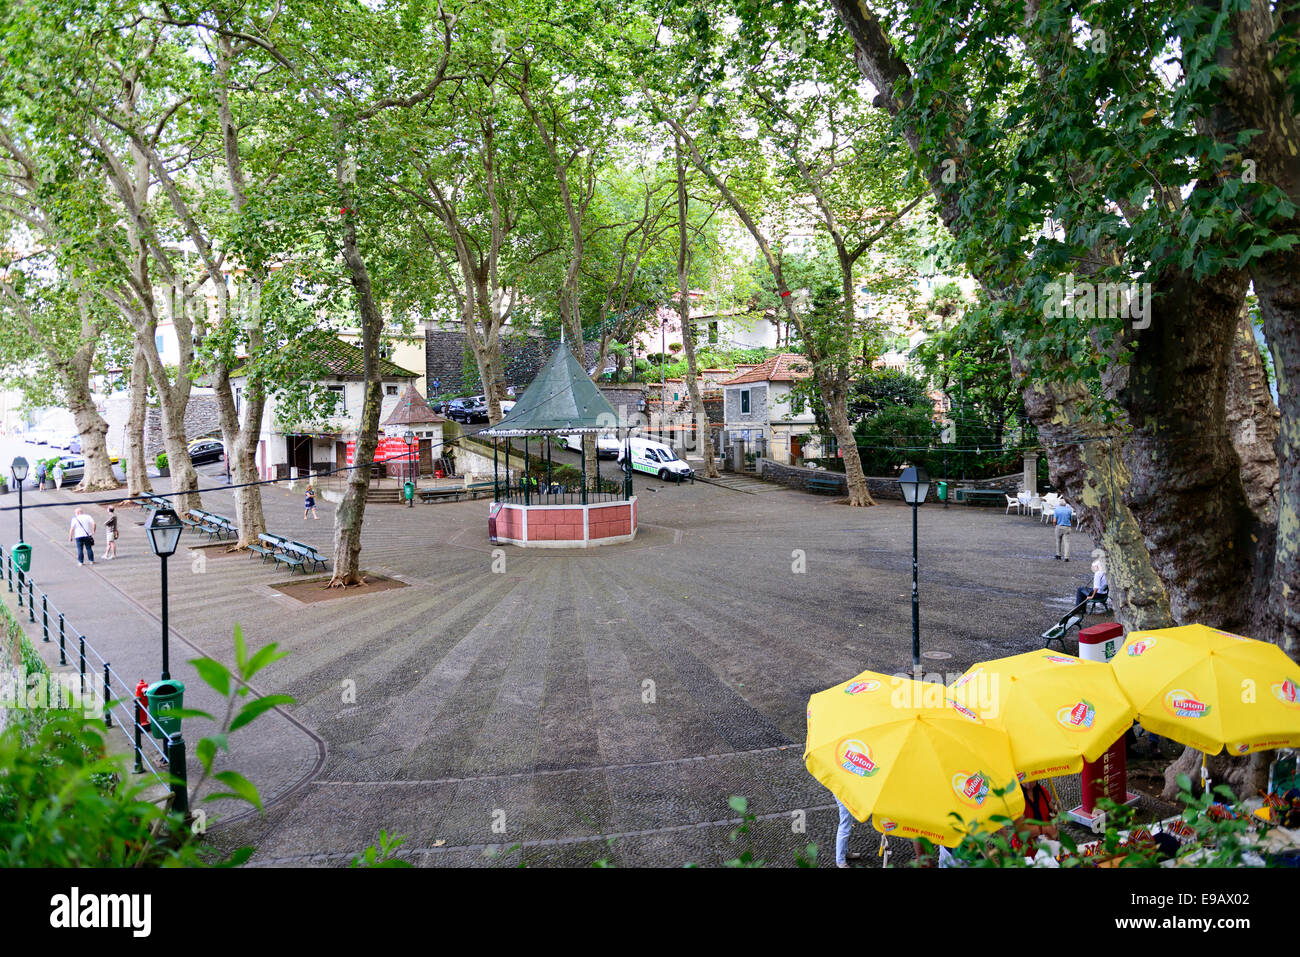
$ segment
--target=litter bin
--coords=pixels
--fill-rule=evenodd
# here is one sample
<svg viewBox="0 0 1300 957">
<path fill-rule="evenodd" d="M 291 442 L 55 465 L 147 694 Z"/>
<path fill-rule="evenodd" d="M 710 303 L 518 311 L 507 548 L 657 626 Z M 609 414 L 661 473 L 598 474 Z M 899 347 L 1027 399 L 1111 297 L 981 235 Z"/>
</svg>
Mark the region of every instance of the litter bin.
<svg viewBox="0 0 1300 957">
<path fill-rule="evenodd" d="M 153 719 L 149 722 L 149 729 L 155 737 L 162 739 L 180 730 L 181 718 L 170 716 L 171 711 L 183 708 L 184 684 L 177 680 L 169 679 L 152 683 L 146 690 L 149 716 Z"/>
<path fill-rule="evenodd" d="M 30 572 L 31 560 L 31 546 L 26 543 L 19 543 L 11 547 L 11 554 L 13 562 L 20 571 L 26 574 Z"/>
<path fill-rule="evenodd" d="M 415 486 L 413 482 L 407 480 L 404 484 L 404 496 L 405 500 L 410 501 L 413 499 Z"/>
<path fill-rule="evenodd" d="M 937 484 L 937 497 L 940 502 L 946 503 L 948 498 L 948 483 L 945 481 L 939 481 Z"/>
</svg>

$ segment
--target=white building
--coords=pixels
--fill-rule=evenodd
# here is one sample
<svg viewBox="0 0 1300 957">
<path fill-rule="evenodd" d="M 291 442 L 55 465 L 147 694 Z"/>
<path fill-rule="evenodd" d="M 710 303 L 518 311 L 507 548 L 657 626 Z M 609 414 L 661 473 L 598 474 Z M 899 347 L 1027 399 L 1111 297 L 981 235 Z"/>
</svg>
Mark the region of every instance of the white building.
<svg viewBox="0 0 1300 957">
<path fill-rule="evenodd" d="M 268 397 L 258 442 L 256 460 L 260 475 L 265 479 L 290 477 L 294 472 L 304 476 L 308 472 L 347 467 L 360 430 L 360 420 L 364 399 L 363 351 L 328 332 L 320 331 L 299 342 L 296 346 L 307 351 L 323 371 L 316 384 L 336 396 L 333 412 L 321 421 L 310 422 L 288 421 L 274 395 Z M 417 373 L 381 358 L 380 370 L 383 399 L 380 420 L 385 420 L 397 406 L 401 396 L 419 377 Z M 237 369 L 230 379 L 241 418 L 243 414 L 243 397 L 248 381 Z"/>
</svg>

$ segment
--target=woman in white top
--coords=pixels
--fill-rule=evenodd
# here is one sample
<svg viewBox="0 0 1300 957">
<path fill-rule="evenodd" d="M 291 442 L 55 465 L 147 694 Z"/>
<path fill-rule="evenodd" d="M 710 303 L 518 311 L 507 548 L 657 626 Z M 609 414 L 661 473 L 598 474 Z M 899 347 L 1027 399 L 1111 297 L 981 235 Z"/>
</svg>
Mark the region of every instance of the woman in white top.
<svg viewBox="0 0 1300 957">
<path fill-rule="evenodd" d="M 83 509 L 78 507 L 70 525 L 69 536 L 69 541 L 75 541 L 77 546 L 78 565 L 84 565 L 84 558 L 88 558 L 90 564 L 94 565 L 94 554 L 93 549 L 96 524 L 92 517 L 84 513 Z"/>
</svg>

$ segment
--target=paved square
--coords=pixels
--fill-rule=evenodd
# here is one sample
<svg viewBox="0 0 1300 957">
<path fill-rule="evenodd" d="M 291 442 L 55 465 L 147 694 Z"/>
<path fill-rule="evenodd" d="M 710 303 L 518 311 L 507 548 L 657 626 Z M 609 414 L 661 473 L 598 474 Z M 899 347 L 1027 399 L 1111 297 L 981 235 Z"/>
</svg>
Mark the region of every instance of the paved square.
<svg viewBox="0 0 1300 957">
<path fill-rule="evenodd" d="M 203 705 L 203 691 L 186 660 L 201 652 L 229 660 L 235 621 L 255 647 L 274 640 L 291 653 L 259 676 L 257 691 L 290 693 L 299 701 L 233 736 L 231 762 L 263 790 L 268 813 L 228 815 L 209 835 L 222 846 L 258 845 L 251 864 L 345 864 L 383 830 L 406 836 L 410 859 L 419 864 L 493 865 L 492 848 L 510 849 L 496 862 L 582 866 L 604 857 L 621 866 L 715 865 L 738 854 L 728 797 L 744 794 L 758 818 L 753 851 L 775 864 L 793 864 L 795 850 L 817 840 L 825 856 L 835 833 L 831 797 L 801 766 L 807 696 L 867 668 L 892 673 L 911 668 L 910 511 L 898 502 L 857 510 L 792 490 L 754 496 L 702 483 L 680 486 L 637 481 L 644 519 L 635 543 L 584 550 L 530 551 L 486 542 L 487 501 L 367 509 L 363 565 L 411 587 L 304 605 L 267 587 L 290 577 L 253 557 L 205 547 L 173 558 L 170 594 L 173 669 Z M 998 510 L 926 505 L 919 516 L 922 649 L 951 655 L 926 666 L 953 675 L 978 660 L 1040 647 L 1039 633 L 1068 608 L 1073 591 L 1088 575 L 1088 543 L 1075 541 L 1076 562 L 1054 562 L 1051 527 Z M 139 513 L 125 513 L 119 560 L 79 570 L 63 542 L 69 506 L 28 512 L 29 541 L 39 532 L 36 573 L 41 586 L 78 608 L 79 625 L 118 659 L 152 678 L 157 656 L 158 562 L 148 551 Z M 303 522 L 299 491 L 267 490 L 269 530 L 331 551 L 332 509 L 325 505 L 320 522 Z M 207 510 L 233 515 L 231 493 L 205 494 Z M 868 826 L 855 832 L 855 848 L 869 853 L 878 840 Z M 195 720 L 185 730 L 192 742 L 206 730 Z"/>
</svg>

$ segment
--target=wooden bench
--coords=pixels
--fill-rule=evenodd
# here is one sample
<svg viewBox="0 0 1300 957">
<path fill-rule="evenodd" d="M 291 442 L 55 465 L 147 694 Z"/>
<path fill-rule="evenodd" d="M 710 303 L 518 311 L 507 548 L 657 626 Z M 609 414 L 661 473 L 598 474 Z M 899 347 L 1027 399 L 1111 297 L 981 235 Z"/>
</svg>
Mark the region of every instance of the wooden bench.
<svg viewBox="0 0 1300 957">
<path fill-rule="evenodd" d="M 1054 640 L 1060 643 L 1062 651 L 1066 651 L 1065 639 L 1070 631 L 1079 627 L 1086 616 L 1091 599 L 1085 599 L 1060 618 L 1056 624 L 1040 635 L 1044 640 L 1044 648 L 1048 648 Z"/>
<path fill-rule="evenodd" d="M 839 493 L 844 492 L 844 486 L 840 478 L 829 476 L 821 476 L 810 476 L 807 481 L 808 491 Z"/>
</svg>

